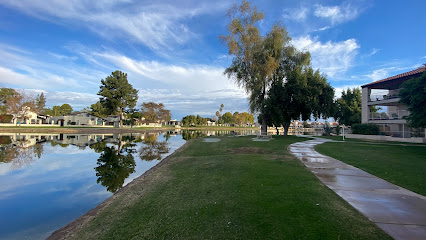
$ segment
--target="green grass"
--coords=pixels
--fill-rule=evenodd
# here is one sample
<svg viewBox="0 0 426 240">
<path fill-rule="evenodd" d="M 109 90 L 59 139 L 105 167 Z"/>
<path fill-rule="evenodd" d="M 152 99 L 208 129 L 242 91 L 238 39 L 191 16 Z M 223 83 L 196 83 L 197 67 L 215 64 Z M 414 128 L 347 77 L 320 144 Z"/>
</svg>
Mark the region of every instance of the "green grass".
<svg viewBox="0 0 426 240">
<path fill-rule="evenodd" d="M 314 148 L 319 152 L 337 159 L 354 166 L 397 185 L 405 188 L 420 194 L 426 197 L 426 146 L 419 144 L 413 144 L 390 142 L 377 142 L 356 140 L 341 142 L 330 142 L 318 145 Z"/>
<path fill-rule="evenodd" d="M 78 231 L 72 233 L 75 239 L 392 239 L 320 182 L 301 162 L 290 155 L 286 149 L 289 144 L 307 139 L 279 136 L 268 142 L 253 142 L 250 137 L 221 137 L 221 141 L 216 143 L 206 143 L 199 139 L 194 139 L 164 164 L 141 180 L 115 195 L 113 200 L 107 202 L 106 207 Z"/>
</svg>

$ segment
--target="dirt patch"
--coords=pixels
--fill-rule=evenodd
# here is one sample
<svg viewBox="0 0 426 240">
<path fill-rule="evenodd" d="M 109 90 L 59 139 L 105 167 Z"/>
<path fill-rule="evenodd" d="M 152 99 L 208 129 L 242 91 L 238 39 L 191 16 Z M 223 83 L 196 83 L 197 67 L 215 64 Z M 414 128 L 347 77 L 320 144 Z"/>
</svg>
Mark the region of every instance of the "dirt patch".
<svg viewBox="0 0 426 240">
<path fill-rule="evenodd" d="M 243 147 L 239 148 L 229 149 L 230 150 L 226 151 L 232 154 L 268 154 L 272 152 L 265 150 L 261 148 L 253 147 Z"/>
</svg>

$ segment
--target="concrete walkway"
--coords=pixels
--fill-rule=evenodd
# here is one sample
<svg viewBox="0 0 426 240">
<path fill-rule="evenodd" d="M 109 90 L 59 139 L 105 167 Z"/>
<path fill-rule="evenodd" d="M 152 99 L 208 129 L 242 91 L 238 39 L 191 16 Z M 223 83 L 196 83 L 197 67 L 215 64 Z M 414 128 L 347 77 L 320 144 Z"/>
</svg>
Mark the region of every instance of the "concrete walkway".
<svg viewBox="0 0 426 240">
<path fill-rule="evenodd" d="M 426 197 L 415 193 L 390 183 L 352 166 L 327 156 L 320 154 L 314 150 L 314 146 L 332 140 L 320 138 L 316 139 L 292 144 L 287 149 L 305 164 L 304 165 L 314 173 L 322 182 L 382 229 L 395 239 L 426 239 Z"/>
</svg>

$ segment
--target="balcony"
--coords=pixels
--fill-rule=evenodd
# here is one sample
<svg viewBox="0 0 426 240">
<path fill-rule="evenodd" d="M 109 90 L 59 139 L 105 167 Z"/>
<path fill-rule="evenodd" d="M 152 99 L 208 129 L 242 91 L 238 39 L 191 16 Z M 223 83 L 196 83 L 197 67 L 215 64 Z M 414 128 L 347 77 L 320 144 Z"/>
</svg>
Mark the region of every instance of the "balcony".
<svg viewBox="0 0 426 240">
<path fill-rule="evenodd" d="M 385 104 L 390 103 L 398 103 L 399 101 L 399 89 L 394 89 L 396 90 L 375 91 L 374 94 L 371 94 L 368 99 L 369 105 Z"/>
<path fill-rule="evenodd" d="M 410 113 L 409 111 L 405 110 L 397 110 L 399 111 L 387 112 L 389 113 L 381 112 L 382 113 L 376 112 L 370 112 L 369 119 L 369 121 L 378 120 L 403 120 L 406 115 L 407 117 Z"/>
</svg>

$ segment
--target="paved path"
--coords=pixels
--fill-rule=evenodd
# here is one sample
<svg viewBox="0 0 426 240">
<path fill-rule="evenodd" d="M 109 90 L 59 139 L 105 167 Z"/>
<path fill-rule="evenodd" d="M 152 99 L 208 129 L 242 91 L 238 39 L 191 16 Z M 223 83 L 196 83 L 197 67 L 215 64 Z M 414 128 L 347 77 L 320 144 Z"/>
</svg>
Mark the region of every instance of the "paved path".
<svg viewBox="0 0 426 240">
<path fill-rule="evenodd" d="M 302 161 L 306 167 L 312 171 L 322 182 L 391 236 L 395 239 L 426 239 L 426 197 L 415 193 L 390 183 L 352 166 L 327 156 L 320 154 L 314 150 L 314 146 L 332 140 L 320 138 L 316 139 L 292 144 L 288 147 L 289 151 Z"/>
</svg>

